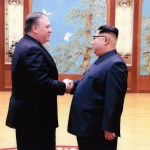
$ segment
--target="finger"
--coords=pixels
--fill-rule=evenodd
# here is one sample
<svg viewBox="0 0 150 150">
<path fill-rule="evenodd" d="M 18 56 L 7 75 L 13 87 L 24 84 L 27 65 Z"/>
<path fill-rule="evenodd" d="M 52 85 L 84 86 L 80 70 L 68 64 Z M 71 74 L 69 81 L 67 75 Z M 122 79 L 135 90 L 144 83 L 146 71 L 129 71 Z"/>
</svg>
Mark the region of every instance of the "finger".
<svg viewBox="0 0 150 150">
<path fill-rule="evenodd" d="M 111 141 L 109 140 L 114 140 L 116 136 L 115 134 L 113 134 L 105 136 L 105 139 Z"/>
</svg>

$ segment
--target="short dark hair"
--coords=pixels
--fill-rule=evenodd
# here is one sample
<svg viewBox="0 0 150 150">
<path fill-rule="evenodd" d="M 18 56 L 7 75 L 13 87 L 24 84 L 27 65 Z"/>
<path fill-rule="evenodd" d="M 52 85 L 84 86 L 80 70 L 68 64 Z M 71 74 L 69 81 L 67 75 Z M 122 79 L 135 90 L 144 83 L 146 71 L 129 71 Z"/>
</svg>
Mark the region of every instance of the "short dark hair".
<svg viewBox="0 0 150 150">
<path fill-rule="evenodd" d="M 99 30 L 99 34 L 102 33 L 113 33 L 116 37 L 117 39 L 118 37 L 119 31 L 116 27 L 107 25 L 102 25 L 104 26 L 101 26 L 97 29 Z"/>
<path fill-rule="evenodd" d="M 24 30 L 25 34 L 26 33 L 30 31 L 31 31 L 32 25 L 37 24 L 39 19 L 40 18 L 47 15 L 43 14 L 45 13 L 37 12 L 33 12 L 29 14 L 28 14 L 26 18 Z"/>
</svg>

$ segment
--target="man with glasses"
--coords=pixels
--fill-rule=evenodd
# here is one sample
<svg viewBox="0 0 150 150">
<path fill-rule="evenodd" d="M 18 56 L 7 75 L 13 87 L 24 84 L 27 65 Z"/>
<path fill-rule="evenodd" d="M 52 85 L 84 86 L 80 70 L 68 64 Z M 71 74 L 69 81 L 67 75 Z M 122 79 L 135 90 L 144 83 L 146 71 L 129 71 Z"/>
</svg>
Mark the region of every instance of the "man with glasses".
<svg viewBox="0 0 150 150">
<path fill-rule="evenodd" d="M 94 53 L 98 56 L 98 58 L 95 63 L 90 66 L 89 67 L 84 74 L 82 79 L 74 81 L 74 88 L 71 92 L 74 94 L 71 106 L 68 125 L 68 132 L 77 136 L 77 140 L 79 148 L 79 150 L 117 150 L 117 137 L 120 136 L 120 121 L 123 108 L 124 100 L 127 88 L 127 76 L 128 74 L 127 67 L 124 61 L 116 51 L 116 45 L 119 31 L 116 27 L 112 26 L 105 25 L 99 27 L 95 35 L 92 42 L 93 48 Z"/>
</svg>

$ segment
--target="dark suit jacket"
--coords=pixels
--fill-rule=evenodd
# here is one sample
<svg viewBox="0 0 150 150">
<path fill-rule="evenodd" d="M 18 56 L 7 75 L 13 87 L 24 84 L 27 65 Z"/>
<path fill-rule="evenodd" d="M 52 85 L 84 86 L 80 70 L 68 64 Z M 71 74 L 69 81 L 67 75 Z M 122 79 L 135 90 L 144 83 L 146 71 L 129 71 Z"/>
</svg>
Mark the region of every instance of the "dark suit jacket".
<svg viewBox="0 0 150 150">
<path fill-rule="evenodd" d="M 12 66 L 12 94 L 10 100 L 8 115 L 6 121 L 6 125 L 13 128 L 32 129 L 41 129 L 39 128 L 45 129 L 54 127 L 55 129 L 58 125 L 57 112 L 57 95 L 64 95 L 66 87 L 64 83 L 58 80 L 58 72 L 53 59 L 47 51 L 38 41 L 31 37 L 26 34 L 18 43 L 16 47 L 15 51 L 13 55 Z"/>
<path fill-rule="evenodd" d="M 98 58 L 96 62 L 88 68 L 83 77 L 80 81 L 75 81 L 76 89 L 75 89 L 73 98 L 70 111 L 68 127 L 68 132 L 78 136 L 85 137 L 97 137 L 104 136 L 104 131 L 110 131 L 115 132 L 119 137 L 120 133 L 120 119 L 123 108 L 124 99 L 127 88 L 127 69 L 126 65 L 122 59 L 117 53 L 116 50 L 113 50 Z"/>
</svg>

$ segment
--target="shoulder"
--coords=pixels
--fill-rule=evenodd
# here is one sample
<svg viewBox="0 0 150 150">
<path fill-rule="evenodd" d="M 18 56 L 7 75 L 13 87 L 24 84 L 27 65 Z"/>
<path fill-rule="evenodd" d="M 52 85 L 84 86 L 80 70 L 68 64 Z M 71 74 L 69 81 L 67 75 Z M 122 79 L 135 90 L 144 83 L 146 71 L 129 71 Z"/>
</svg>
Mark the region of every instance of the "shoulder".
<svg viewBox="0 0 150 150">
<path fill-rule="evenodd" d="M 127 68 L 126 64 L 122 57 L 118 54 L 114 54 L 116 55 L 113 55 L 107 59 L 111 69 L 111 67 L 119 66 L 117 67 L 123 67 Z"/>
<path fill-rule="evenodd" d="M 36 54 L 41 54 L 41 49 L 42 49 L 40 45 L 36 42 L 34 40 L 23 37 L 17 44 L 14 54 L 15 53 L 19 54 L 23 57 L 30 56 L 35 54 L 38 55 Z"/>
</svg>

